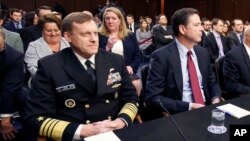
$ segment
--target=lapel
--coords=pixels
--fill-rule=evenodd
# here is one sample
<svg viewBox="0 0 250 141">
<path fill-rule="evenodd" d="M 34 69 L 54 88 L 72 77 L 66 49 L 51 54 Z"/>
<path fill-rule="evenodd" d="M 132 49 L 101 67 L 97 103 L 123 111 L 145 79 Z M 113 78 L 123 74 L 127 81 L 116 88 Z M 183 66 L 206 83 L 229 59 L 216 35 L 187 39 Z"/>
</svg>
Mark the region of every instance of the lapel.
<svg viewBox="0 0 250 141">
<path fill-rule="evenodd" d="M 178 87 L 179 93 L 181 96 L 182 98 L 183 84 L 182 72 L 181 65 L 180 57 L 176 42 L 174 40 L 173 45 L 174 46 L 169 46 L 170 52 L 170 57 L 168 58 L 172 58 L 169 60 L 171 60 L 171 64 L 173 68 L 174 77 L 177 85 Z"/>
<path fill-rule="evenodd" d="M 244 59 L 246 63 L 249 70 L 250 72 L 250 60 L 249 55 L 248 55 L 244 45 L 242 45 L 240 46 L 244 57 Z"/>
<path fill-rule="evenodd" d="M 232 33 L 233 31 L 233 35 L 237 42 L 237 45 L 241 44 L 240 43 L 240 41 L 237 35 L 233 30 Z"/>
<path fill-rule="evenodd" d="M 91 79 L 89 75 L 80 62 L 74 54 L 71 48 L 67 48 L 69 49 L 65 50 L 66 53 L 64 53 L 64 63 L 65 65 L 63 67 L 67 74 L 74 79 L 77 83 L 78 81 L 79 85 L 86 89 L 91 95 L 95 90 L 94 86 Z"/>
<path fill-rule="evenodd" d="M 197 57 L 197 60 L 200 72 L 202 76 L 202 83 L 206 82 L 204 81 L 205 79 L 206 65 L 205 61 L 206 63 L 206 58 L 205 58 L 203 53 L 200 52 L 198 46 L 196 46 L 195 45 L 194 50 Z"/>
<path fill-rule="evenodd" d="M 97 83 L 97 95 L 102 95 L 106 90 L 108 77 L 110 68 L 111 68 L 111 65 L 108 63 L 106 63 L 110 61 L 106 59 L 100 50 L 99 50 L 97 54 L 96 53 L 95 62 L 96 71 Z"/>
<path fill-rule="evenodd" d="M 212 41 L 211 39 L 213 46 L 212 44 L 213 50 L 215 50 L 217 53 L 219 50 L 219 48 L 217 44 L 216 39 L 213 33 L 211 33 L 211 37 Z"/>
</svg>

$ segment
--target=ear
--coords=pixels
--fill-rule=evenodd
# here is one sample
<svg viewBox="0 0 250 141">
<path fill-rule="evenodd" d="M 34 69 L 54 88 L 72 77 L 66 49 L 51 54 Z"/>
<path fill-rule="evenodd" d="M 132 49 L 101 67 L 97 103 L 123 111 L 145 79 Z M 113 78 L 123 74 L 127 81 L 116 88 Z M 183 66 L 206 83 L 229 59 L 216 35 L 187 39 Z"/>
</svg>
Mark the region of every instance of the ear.
<svg viewBox="0 0 250 141">
<path fill-rule="evenodd" d="M 184 25 L 179 25 L 179 32 L 183 35 L 185 35 L 186 31 L 186 29 Z"/>
<path fill-rule="evenodd" d="M 66 40 L 67 41 L 70 43 L 71 41 L 71 34 L 69 32 L 65 32 L 64 31 L 63 36 Z"/>
</svg>

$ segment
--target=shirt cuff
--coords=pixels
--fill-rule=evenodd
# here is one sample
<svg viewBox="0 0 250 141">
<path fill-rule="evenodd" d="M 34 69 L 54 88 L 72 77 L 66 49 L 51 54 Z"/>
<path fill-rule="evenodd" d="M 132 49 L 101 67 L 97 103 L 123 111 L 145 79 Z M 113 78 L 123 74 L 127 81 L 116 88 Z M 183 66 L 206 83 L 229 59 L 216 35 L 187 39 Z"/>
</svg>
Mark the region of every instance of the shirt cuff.
<svg viewBox="0 0 250 141">
<path fill-rule="evenodd" d="M 0 118 L 5 117 L 12 117 L 14 115 L 12 114 L 0 114 Z"/>
<path fill-rule="evenodd" d="M 80 124 L 75 132 L 74 137 L 73 135 L 73 140 L 71 141 L 80 140 L 81 139 L 80 135 L 81 131 L 81 129 L 83 125 L 81 123 L 81 126 Z"/>
<path fill-rule="evenodd" d="M 188 111 L 192 110 L 192 103 L 190 101 L 189 106 L 188 110 L 190 110 Z"/>
<path fill-rule="evenodd" d="M 126 120 L 122 118 L 118 118 L 121 119 L 125 124 L 127 128 L 128 126 L 128 124 Z"/>
<path fill-rule="evenodd" d="M 218 96 L 216 96 L 212 98 L 211 102 L 213 102 L 214 99 L 219 98 L 220 101 L 222 99 Z"/>
</svg>

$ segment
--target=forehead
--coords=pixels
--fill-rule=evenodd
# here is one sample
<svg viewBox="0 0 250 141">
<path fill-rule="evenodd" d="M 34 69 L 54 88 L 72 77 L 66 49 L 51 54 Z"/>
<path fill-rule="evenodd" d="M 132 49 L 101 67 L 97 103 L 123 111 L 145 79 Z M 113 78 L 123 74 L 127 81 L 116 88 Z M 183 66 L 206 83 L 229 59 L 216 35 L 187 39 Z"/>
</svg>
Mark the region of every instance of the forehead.
<svg viewBox="0 0 250 141">
<path fill-rule="evenodd" d="M 240 20 L 235 20 L 235 24 L 241 24 L 244 23 Z"/>
<path fill-rule="evenodd" d="M 14 13 L 13 11 L 13 15 L 21 15 L 21 12 L 19 12 L 15 11 Z"/>
<path fill-rule="evenodd" d="M 106 16 L 107 18 L 109 16 L 118 17 L 118 15 L 112 11 L 107 11 Z"/>
<path fill-rule="evenodd" d="M 72 25 L 72 31 L 77 31 L 86 32 L 90 31 L 93 32 L 91 31 L 96 32 L 97 32 L 97 28 L 96 23 L 92 20 L 90 21 L 85 22 L 83 23 L 79 23 L 73 22 Z"/>
</svg>

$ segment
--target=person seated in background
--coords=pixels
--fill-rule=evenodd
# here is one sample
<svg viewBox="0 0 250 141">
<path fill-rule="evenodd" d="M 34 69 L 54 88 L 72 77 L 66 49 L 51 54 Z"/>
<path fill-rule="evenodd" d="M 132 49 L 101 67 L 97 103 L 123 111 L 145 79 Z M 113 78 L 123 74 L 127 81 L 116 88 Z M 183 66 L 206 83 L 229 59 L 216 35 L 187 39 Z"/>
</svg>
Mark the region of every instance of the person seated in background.
<svg viewBox="0 0 250 141">
<path fill-rule="evenodd" d="M 176 39 L 167 46 L 157 50 L 152 53 L 146 86 L 146 93 L 145 98 L 147 107 L 151 107 L 160 112 L 165 112 L 163 105 L 172 114 L 191 110 L 203 107 L 208 104 L 214 104 L 220 102 L 220 89 L 211 67 L 208 53 L 205 48 L 197 45 L 197 43 L 201 41 L 202 29 L 200 18 L 196 9 L 188 8 L 184 8 L 176 11 L 172 17 L 172 21 L 173 31 Z"/>
<path fill-rule="evenodd" d="M 12 117 L 15 111 L 14 99 L 18 94 L 23 86 L 24 78 L 23 56 L 23 54 L 22 54 L 6 44 L 5 43 L 5 36 L 4 32 L 1 28 L 0 31 L 0 119 L 1 117 L 0 124 L 0 140 L 14 140 L 16 136 L 17 130 L 13 125 L 12 122 Z"/>
<path fill-rule="evenodd" d="M 146 20 L 144 19 L 143 18 L 140 22 L 140 28 L 136 30 L 136 38 L 139 45 L 140 50 L 142 50 L 142 51 L 146 49 L 148 46 L 152 44 L 152 34 L 149 29 L 149 26 Z"/>
<path fill-rule="evenodd" d="M 171 26 L 167 26 L 167 22 L 168 23 L 166 15 L 162 14 L 161 14 L 158 16 L 159 20 L 159 25 L 154 27 L 153 26 L 153 31 L 152 31 L 154 35 L 155 45 L 156 43 L 156 49 L 158 49 L 162 47 L 167 45 L 173 41 L 174 39 L 173 31 Z"/>
<path fill-rule="evenodd" d="M 65 48 L 70 46 L 69 44 L 62 36 L 60 28 L 61 26 L 61 20 L 58 18 L 53 14 L 49 14 L 45 16 L 44 16 L 40 19 L 38 24 L 42 27 L 42 37 L 30 43 L 26 52 L 24 61 L 25 61 L 27 68 L 33 78 L 37 70 L 37 64 L 38 60 L 46 56 L 56 53 Z"/>
<path fill-rule="evenodd" d="M 22 15 L 21 10 L 17 9 L 13 9 L 10 11 L 10 15 L 11 21 L 6 23 L 4 26 L 7 30 L 14 32 L 18 32 L 18 30 L 24 28 L 25 26 L 24 20 L 23 22 L 22 19 Z"/>
<path fill-rule="evenodd" d="M 66 40 L 70 43 L 71 47 L 63 50 L 58 53 L 46 57 L 39 60 L 38 64 L 38 69 L 31 92 L 28 98 L 25 121 L 26 128 L 34 135 L 47 137 L 55 140 L 70 141 L 118 129 L 131 125 L 138 109 L 138 98 L 135 89 L 132 84 L 127 70 L 122 57 L 119 55 L 104 51 L 98 47 L 98 32 L 97 27 L 92 16 L 79 12 L 74 12 L 65 17 L 62 23 L 62 31 Z"/>
<path fill-rule="evenodd" d="M 244 29 L 243 25 L 243 21 L 240 19 L 234 19 L 232 22 L 232 28 L 233 30 L 228 34 L 227 39 L 227 43 L 230 49 L 231 49 L 240 45 L 241 43 L 242 45 L 242 41 L 243 37 L 242 34 Z"/>
<path fill-rule="evenodd" d="M 106 9 L 103 15 L 103 19 L 102 24 L 99 30 L 100 34 L 99 40 L 100 48 L 101 48 L 109 52 L 112 52 L 120 55 L 124 57 L 126 67 L 130 75 L 137 92 L 137 95 L 140 95 L 141 89 L 141 83 L 140 79 L 136 74 L 141 61 L 141 55 L 137 41 L 135 36 L 131 31 L 127 29 L 126 24 L 124 17 L 119 9 L 114 7 L 111 7 Z"/>
<path fill-rule="evenodd" d="M 5 43 L 9 45 L 9 46 L 22 53 L 24 53 L 23 43 L 21 38 L 19 34 L 8 30 L 3 27 L 4 21 L 4 15 L 1 11 L 0 14 L 0 29 L 2 29 L 5 35 Z"/>
<path fill-rule="evenodd" d="M 250 94 L 250 26 L 248 26 L 245 30 L 243 34 L 243 43 L 236 47 L 231 50 L 225 57 L 223 65 L 223 73 L 225 86 L 227 91 L 231 97 L 235 97 L 246 94 Z"/>
</svg>

